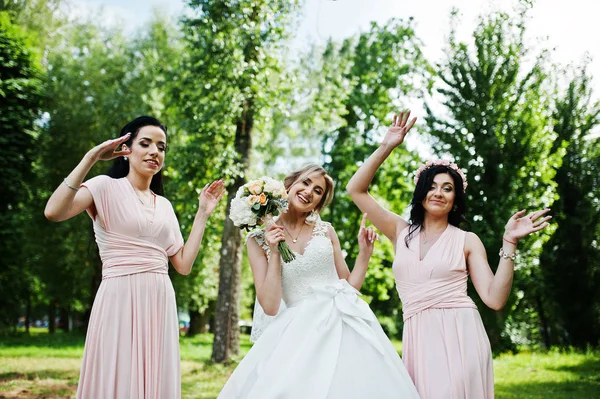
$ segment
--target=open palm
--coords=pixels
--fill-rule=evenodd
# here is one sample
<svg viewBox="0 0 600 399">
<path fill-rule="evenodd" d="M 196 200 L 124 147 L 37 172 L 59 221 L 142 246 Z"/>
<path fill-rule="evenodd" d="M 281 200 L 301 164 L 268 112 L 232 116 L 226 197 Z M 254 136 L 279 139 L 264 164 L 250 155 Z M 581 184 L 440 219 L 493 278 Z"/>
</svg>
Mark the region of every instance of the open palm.
<svg viewBox="0 0 600 399">
<path fill-rule="evenodd" d="M 416 117 L 412 118 L 409 123 L 410 111 L 402 112 L 399 115 L 394 114 L 392 126 L 389 129 L 384 138 L 382 144 L 389 145 L 395 148 L 399 145 L 403 143 L 405 137 L 414 125 L 417 119 Z"/>
<path fill-rule="evenodd" d="M 516 213 L 510 218 L 505 227 L 505 236 L 510 239 L 517 241 L 522 238 L 527 236 L 532 233 L 544 229 L 549 225 L 548 221 L 553 217 L 549 216 L 542 217 L 550 211 L 549 209 L 545 209 L 541 210 L 535 211 L 525 216 L 525 209 Z"/>
<path fill-rule="evenodd" d="M 203 213 L 204 215 L 209 216 L 214 210 L 223 196 L 226 191 L 223 180 L 221 179 L 211 183 L 210 185 L 207 184 L 202 190 L 199 199 L 199 212 Z"/>
</svg>

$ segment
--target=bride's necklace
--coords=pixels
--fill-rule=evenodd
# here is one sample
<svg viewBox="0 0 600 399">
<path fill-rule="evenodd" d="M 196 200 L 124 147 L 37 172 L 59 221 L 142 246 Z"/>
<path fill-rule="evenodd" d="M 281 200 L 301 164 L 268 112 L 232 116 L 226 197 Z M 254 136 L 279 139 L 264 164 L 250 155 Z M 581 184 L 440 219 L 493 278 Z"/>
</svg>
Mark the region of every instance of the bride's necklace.
<svg viewBox="0 0 600 399">
<path fill-rule="evenodd" d="M 282 222 L 281 222 L 284 228 L 284 229 L 290 237 L 291 239 L 292 237 L 292 242 L 295 243 L 297 242 L 299 237 L 303 230 L 304 226 L 307 223 L 303 223 L 299 232 L 297 236 L 294 238 L 285 225 L 282 220 Z"/>
</svg>

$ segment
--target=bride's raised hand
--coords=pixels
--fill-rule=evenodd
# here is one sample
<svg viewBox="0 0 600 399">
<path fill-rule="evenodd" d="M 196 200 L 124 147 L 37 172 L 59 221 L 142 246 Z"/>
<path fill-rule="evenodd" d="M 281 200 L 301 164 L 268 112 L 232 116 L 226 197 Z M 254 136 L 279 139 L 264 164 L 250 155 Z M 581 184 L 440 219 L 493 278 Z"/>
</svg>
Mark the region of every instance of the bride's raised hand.
<svg viewBox="0 0 600 399">
<path fill-rule="evenodd" d="M 128 133 L 118 138 L 107 140 L 91 149 L 86 155 L 94 162 L 101 160 L 110 160 L 120 156 L 125 156 L 131 154 L 131 149 L 126 149 L 118 151 L 118 148 L 124 143 L 131 137 L 131 133 Z"/>
<path fill-rule="evenodd" d="M 362 219 L 359 231 L 358 236 L 359 251 L 371 257 L 373 250 L 375 241 L 377 241 L 379 236 L 370 225 L 367 229 L 366 226 L 366 220 L 368 214 L 364 213 Z"/>
<path fill-rule="evenodd" d="M 382 145 L 390 146 L 394 148 L 398 146 L 404 142 L 405 137 L 414 125 L 417 119 L 418 118 L 414 117 L 409 121 L 410 111 L 406 111 L 399 114 L 400 115 L 395 114 L 393 118 L 393 122 L 391 126 L 385 136 L 382 142 Z"/>
</svg>

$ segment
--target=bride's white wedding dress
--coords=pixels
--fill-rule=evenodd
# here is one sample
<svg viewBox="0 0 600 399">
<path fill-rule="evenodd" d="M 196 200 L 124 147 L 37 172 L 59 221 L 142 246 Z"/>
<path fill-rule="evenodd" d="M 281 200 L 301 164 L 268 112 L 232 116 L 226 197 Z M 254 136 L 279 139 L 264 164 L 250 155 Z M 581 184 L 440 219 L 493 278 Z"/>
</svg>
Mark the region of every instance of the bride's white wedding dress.
<svg viewBox="0 0 600 399">
<path fill-rule="evenodd" d="M 332 243 L 328 237 L 328 223 L 318 220 L 303 254 L 296 254 L 296 260 L 286 264 L 282 262 L 282 279 L 283 299 L 286 306 L 272 321 L 233 373 L 220 394 L 221 399 L 237 398 L 268 399 L 351 399 L 420 398 L 397 352 L 385 334 L 369 306 L 359 296 L 358 291 L 338 276 L 335 268 Z M 254 238 L 270 256 L 269 248 L 264 239 L 264 230 L 252 232 L 248 239 Z"/>
</svg>

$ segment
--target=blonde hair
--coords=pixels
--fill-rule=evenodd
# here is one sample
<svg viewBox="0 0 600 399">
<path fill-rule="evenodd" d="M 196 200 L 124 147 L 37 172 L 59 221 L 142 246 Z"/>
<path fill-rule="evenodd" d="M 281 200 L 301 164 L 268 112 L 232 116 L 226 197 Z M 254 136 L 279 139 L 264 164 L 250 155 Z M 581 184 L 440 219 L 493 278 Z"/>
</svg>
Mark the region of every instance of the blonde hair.
<svg viewBox="0 0 600 399">
<path fill-rule="evenodd" d="M 298 182 L 306 179 L 310 174 L 317 173 L 324 177 L 325 183 L 324 193 L 322 198 L 315 208 L 315 212 L 319 212 L 332 201 L 334 192 L 334 180 L 328 175 L 326 170 L 322 166 L 315 164 L 309 164 L 293 172 L 286 176 L 284 180 L 284 185 L 287 190 L 289 190 L 291 186 Z"/>
</svg>

